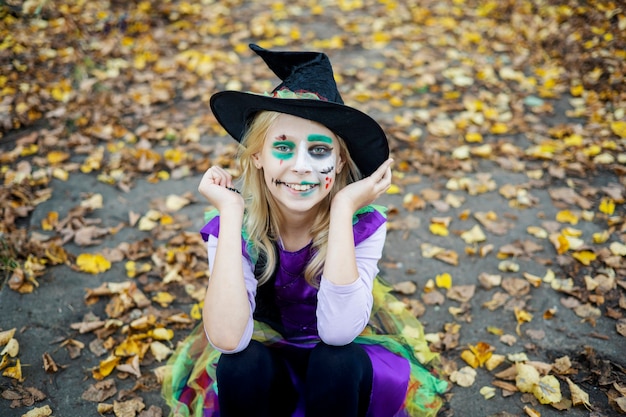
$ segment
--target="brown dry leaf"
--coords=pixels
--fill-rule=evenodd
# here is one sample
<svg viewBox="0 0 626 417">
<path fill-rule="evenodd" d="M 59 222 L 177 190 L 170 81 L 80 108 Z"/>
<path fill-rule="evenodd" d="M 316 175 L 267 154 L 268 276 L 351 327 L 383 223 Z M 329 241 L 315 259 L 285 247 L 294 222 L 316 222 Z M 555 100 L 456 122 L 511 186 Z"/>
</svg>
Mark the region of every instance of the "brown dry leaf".
<svg viewBox="0 0 626 417">
<path fill-rule="evenodd" d="M 528 281 L 520 278 L 505 278 L 502 282 L 502 288 L 513 297 L 518 297 L 523 296 L 529 293 L 530 289 L 530 285 Z"/>
<path fill-rule="evenodd" d="M 487 301 L 481 305 L 491 311 L 493 311 L 504 305 L 508 300 L 511 297 L 507 294 L 502 292 L 497 291 L 499 292 L 494 293 L 491 300 Z"/>
<path fill-rule="evenodd" d="M 114 396 L 117 392 L 116 384 L 114 379 L 107 379 L 95 383 L 90 385 L 86 391 L 82 394 L 81 398 L 84 400 L 94 402 L 102 402 Z"/>
<path fill-rule="evenodd" d="M 394 284 L 393 287 L 394 291 L 404 295 L 410 295 L 414 294 L 417 290 L 417 286 L 414 282 L 410 281 L 405 281 Z"/>
<path fill-rule="evenodd" d="M 478 278 L 480 283 L 483 288 L 488 290 L 495 287 L 500 286 L 502 282 L 502 276 L 495 274 L 489 274 L 485 272 L 481 272 Z"/>
<path fill-rule="evenodd" d="M 588 410 L 592 411 L 592 406 L 589 401 L 589 394 L 584 391 L 577 385 L 568 378 L 566 378 L 571 394 L 572 400 L 573 405 L 577 405 L 581 404 L 585 406 Z"/>
<path fill-rule="evenodd" d="M 121 372 L 125 372 L 133 375 L 140 379 L 142 376 L 139 363 L 139 356 L 135 355 L 128 359 L 125 364 L 121 364 L 116 366 L 116 370 Z"/>
<path fill-rule="evenodd" d="M 145 408 L 145 405 L 142 398 L 136 398 L 126 401 L 118 402 L 120 401 L 114 401 L 113 407 L 113 411 L 116 417 L 134 417 Z"/>
<path fill-rule="evenodd" d="M 44 369 L 46 373 L 54 373 L 58 372 L 58 366 L 52 357 L 49 353 L 45 352 L 42 356 L 43 364 Z"/>
<path fill-rule="evenodd" d="M 447 291 L 446 296 L 450 299 L 461 302 L 466 302 L 471 300 L 475 293 L 476 285 L 456 285 L 458 286 L 453 286 Z"/>
<path fill-rule="evenodd" d="M 622 318 L 623 319 L 619 319 L 616 324 L 616 331 L 621 335 L 624 337 L 626 337 L 626 319 Z"/>
</svg>

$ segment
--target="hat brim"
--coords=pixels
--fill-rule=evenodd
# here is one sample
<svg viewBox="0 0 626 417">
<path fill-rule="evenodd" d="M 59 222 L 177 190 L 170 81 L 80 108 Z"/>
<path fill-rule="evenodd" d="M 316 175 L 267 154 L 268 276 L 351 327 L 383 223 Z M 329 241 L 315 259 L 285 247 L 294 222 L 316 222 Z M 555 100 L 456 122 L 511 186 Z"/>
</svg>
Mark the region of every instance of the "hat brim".
<svg viewBox="0 0 626 417">
<path fill-rule="evenodd" d="M 263 111 L 274 111 L 292 115 L 317 122 L 325 126 L 344 140 L 352 158 L 364 177 L 371 175 L 389 156 L 389 149 L 387 139 L 383 130 L 377 122 L 365 113 L 348 106 L 323 100 L 278 98 L 240 91 L 223 91 L 215 94 L 211 97 L 210 106 L 217 120 L 234 139 L 241 142 L 248 124 L 256 113 Z"/>
</svg>

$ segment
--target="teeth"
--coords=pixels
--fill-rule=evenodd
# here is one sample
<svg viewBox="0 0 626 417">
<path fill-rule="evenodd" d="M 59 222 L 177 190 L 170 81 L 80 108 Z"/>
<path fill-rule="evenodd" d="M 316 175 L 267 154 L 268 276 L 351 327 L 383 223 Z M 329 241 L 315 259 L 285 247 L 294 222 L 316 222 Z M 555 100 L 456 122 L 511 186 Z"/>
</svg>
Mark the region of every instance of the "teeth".
<svg viewBox="0 0 626 417">
<path fill-rule="evenodd" d="M 307 191 L 315 187 L 314 186 L 314 185 L 293 184 L 287 184 L 288 187 L 296 191 Z"/>
</svg>

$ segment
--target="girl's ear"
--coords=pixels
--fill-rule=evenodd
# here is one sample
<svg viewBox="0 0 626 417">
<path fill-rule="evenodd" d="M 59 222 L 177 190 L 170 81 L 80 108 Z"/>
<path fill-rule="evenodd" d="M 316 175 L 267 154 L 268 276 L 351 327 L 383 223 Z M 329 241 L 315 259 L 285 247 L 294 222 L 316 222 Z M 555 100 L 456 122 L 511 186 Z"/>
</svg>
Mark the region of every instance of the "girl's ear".
<svg viewBox="0 0 626 417">
<path fill-rule="evenodd" d="M 345 159 L 340 155 L 339 154 L 338 161 L 336 167 L 336 174 L 339 174 L 342 170 L 345 164 Z"/>
<path fill-rule="evenodd" d="M 259 169 L 263 166 L 261 164 L 259 152 L 252 154 L 253 163 L 256 168 Z"/>
</svg>

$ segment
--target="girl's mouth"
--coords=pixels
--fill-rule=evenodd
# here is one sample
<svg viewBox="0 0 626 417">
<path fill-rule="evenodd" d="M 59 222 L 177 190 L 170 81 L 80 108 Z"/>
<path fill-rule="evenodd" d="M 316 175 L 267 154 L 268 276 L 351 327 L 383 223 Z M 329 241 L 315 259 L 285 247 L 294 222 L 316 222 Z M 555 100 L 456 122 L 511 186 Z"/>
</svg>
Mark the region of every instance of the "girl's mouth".
<svg viewBox="0 0 626 417">
<path fill-rule="evenodd" d="M 320 184 L 310 183 L 287 183 L 283 181 L 279 180 L 274 180 L 275 185 L 280 186 L 278 185 L 283 185 L 295 191 L 300 192 L 304 192 L 309 191 L 318 186 Z"/>
</svg>

